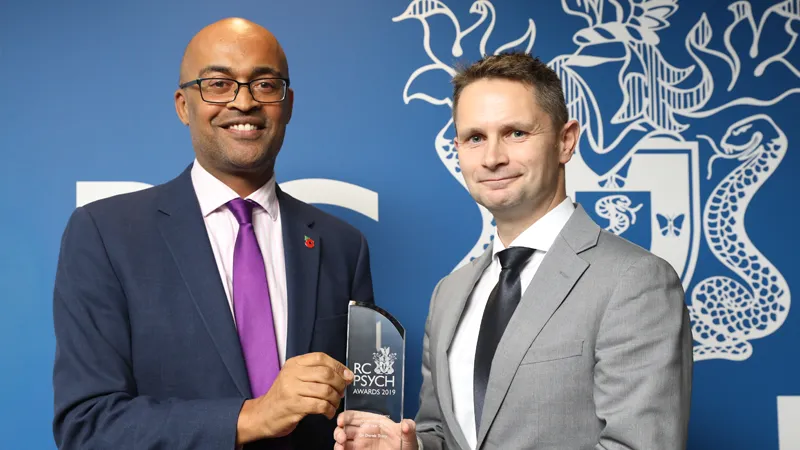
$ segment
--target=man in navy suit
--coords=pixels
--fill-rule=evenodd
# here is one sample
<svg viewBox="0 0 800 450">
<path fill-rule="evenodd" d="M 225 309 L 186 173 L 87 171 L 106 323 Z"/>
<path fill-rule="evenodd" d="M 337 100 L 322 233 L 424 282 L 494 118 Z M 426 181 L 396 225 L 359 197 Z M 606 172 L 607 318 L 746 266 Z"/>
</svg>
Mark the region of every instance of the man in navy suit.
<svg viewBox="0 0 800 450">
<path fill-rule="evenodd" d="M 197 158 L 178 178 L 154 188 L 101 200 L 75 210 L 63 235 L 54 291 L 54 324 L 57 343 L 53 379 L 55 400 L 54 437 L 60 449 L 216 449 L 255 448 L 332 449 L 334 418 L 352 373 L 344 367 L 348 301 L 374 302 L 368 247 L 361 233 L 349 225 L 282 192 L 275 182 L 274 165 L 292 112 L 293 98 L 285 54 L 271 32 L 243 19 L 227 19 L 205 27 L 189 42 L 181 65 L 180 86 L 175 95 L 176 112 L 189 129 Z"/>
</svg>

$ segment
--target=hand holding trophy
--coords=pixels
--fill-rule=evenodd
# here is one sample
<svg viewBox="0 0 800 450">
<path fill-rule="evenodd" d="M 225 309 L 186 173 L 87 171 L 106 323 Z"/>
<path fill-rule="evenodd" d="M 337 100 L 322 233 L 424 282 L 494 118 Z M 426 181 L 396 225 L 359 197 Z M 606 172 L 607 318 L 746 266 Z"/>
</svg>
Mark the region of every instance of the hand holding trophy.
<svg viewBox="0 0 800 450">
<path fill-rule="evenodd" d="M 418 444 L 415 431 L 415 422 L 410 419 L 405 419 L 400 423 L 394 422 L 385 416 L 368 412 L 349 410 L 341 413 L 337 420 L 337 427 L 334 434 L 336 442 L 333 450 L 418 450 Z"/>
<path fill-rule="evenodd" d="M 337 419 L 337 427 L 334 434 L 336 450 L 418 450 L 414 421 L 403 418 L 405 343 L 405 329 L 390 313 L 374 305 L 350 301 L 348 315 L 347 360 L 346 365 L 354 374 L 353 382 L 345 389 L 344 410 Z"/>
</svg>

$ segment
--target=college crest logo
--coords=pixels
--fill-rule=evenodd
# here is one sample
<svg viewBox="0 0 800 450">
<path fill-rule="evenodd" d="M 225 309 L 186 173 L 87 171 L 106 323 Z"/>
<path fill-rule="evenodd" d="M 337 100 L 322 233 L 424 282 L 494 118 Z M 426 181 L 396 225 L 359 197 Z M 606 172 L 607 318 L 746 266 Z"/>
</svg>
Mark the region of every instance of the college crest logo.
<svg viewBox="0 0 800 450">
<path fill-rule="evenodd" d="M 390 347 L 383 347 L 373 354 L 373 361 L 375 365 L 374 373 L 382 375 L 390 375 L 394 373 L 394 368 L 393 366 L 396 359 L 396 353 L 390 353 Z"/>
<path fill-rule="evenodd" d="M 799 92 L 800 71 L 788 56 L 794 49 L 800 22 L 800 7 L 796 0 L 778 2 L 756 17 L 749 1 L 737 1 L 727 6 L 727 23 L 713 25 L 704 13 L 684 36 L 681 56 L 688 65 L 671 64 L 658 33 L 670 27 L 670 20 L 678 11 L 678 0 L 561 0 L 563 14 L 579 18 L 583 28 L 574 29 L 571 53 L 561 54 L 547 62 L 561 77 L 570 115 L 581 123 L 581 139 L 574 157 L 567 167 L 567 191 L 603 228 L 648 249 L 671 263 L 683 281 L 692 321 L 695 360 L 720 359 L 743 361 L 753 353 L 753 340 L 768 336 L 781 327 L 790 309 L 790 289 L 781 273 L 751 241 L 745 228 L 747 207 L 759 189 L 778 168 L 788 148 L 788 137 L 768 113 L 768 108 Z M 444 62 L 464 57 L 466 36 L 482 32 L 478 46 L 465 60 L 513 49 L 532 53 L 538 32 L 534 18 L 519 21 L 519 37 L 490 50 L 488 46 L 499 12 L 491 0 L 474 0 L 466 16 L 438 0 L 414 0 L 393 22 L 414 19 L 423 25 L 422 48 L 430 62 L 412 71 L 402 92 L 405 104 L 417 99 L 442 109 L 442 127 L 433 140 L 435 150 L 450 174 L 466 189 L 453 143 L 452 99 L 418 80 L 436 73 L 453 77 L 456 68 Z M 482 218 L 481 236 L 455 268 L 479 256 L 494 238 L 495 226 L 490 212 L 478 205 Z M 433 23 L 453 28 L 450 54 L 435 54 L 430 41 Z M 702 244 L 723 266 L 717 273 L 699 280 L 693 279 Z M 790 78 L 776 83 L 765 79 L 772 69 L 791 72 Z M 779 24 L 783 36 L 765 45 L 764 31 Z M 745 95 L 742 90 L 752 91 L 758 85 L 759 98 Z"/>
</svg>

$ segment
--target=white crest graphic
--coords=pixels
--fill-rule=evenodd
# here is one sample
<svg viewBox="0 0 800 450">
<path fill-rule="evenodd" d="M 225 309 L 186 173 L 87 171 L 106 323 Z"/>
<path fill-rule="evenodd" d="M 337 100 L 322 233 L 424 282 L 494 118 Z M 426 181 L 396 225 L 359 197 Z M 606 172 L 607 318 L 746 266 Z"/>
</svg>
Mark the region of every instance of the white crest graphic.
<svg viewBox="0 0 800 450">
<path fill-rule="evenodd" d="M 632 200 L 626 195 L 618 195 L 607 195 L 599 199 L 595 204 L 595 211 L 597 215 L 608 220 L 609 224 L 605 229 L 615 234 L 621 234 L 628 230 L 632 224 L 636 224 L 636 212 L 643 207 L 642 203 L 632 208 Z"/>
<path fill-rule="evenodd" d="M 377 352 L 373 353 L 373 361 L 375 365 L 374 373 L 381 375 L 390 375 L 394 373 L 394 368 L 393 366 L 396 359 L 396 353 L 390 353 L 390 347 L 380 347 Z"/>
<path fill-rule="evenodd" d="M 785 155 L 788 145 L 787 138 L 768 115 L 759 114 L 744 119 L 732 125 L 723 137 L 720 150 L 716 148 L 709 165 L 717 158 L 737 159 L 742 162 L 718 183 L 706 203 L 703 220 L 707 243 L 714 255 L 744 282 L 725 276 L 713 276 L 700 281 L 691 293 L 691 310 L 694 339 L 701 344 L 695 347 L 695 359 L 705 359 L 720 357 L 736 360 L 745 360 L 752 352 L 752 345 L 747 341 L 770 335 L 782 325 L 788 313 L 790 301 L 788 285 L 782 275 L 754 246 L 747 235 L 744 224 L 746 207 L 758 189 L 775 170 Z"/>
<path fill-rule="evenodd" d="M 669 20 L 678 10 L 678 0 L 561 0 L 564 13 L 582 18 L 587 25 L 574 33 L 575 50 L 547 62 L 560 76 L 570 116 L 581 123 L 581 139 L 575 155 L 567 167 L 567 191 L 601 226 L 648 249 L 670 262 L 682 279 L 690 308 L 695 344 L 695 360 L 714 359 L 744 360 L 753 353 L 750 341 L 770 335 L 782 325 L 790 308 L 789 286 L 776 267 L 753 245 L 745 230 L 745 213 L 755 193 L 779 166 L 788 146 L 788 138 L 769 115 L 753 112 L 752 107 L 769 107 L 800 91 L 800 87 L 767 83 L 762 75 L 781 65 L 800 78 L 800 71 L 789 57 L 799 34 L 792 28 L 800 18 L 800 2 L 788 0 L 771 5 L 757 21 L 748 1 L 736 1 L 728 6 L 729 22 L 717 44 L 712 45 L 713 30 L 705 12 L 686 35 L 683 44 L 691 63 L 688 67 L 673 66 L 661 52 L 658 32 L 671 26 Z M 446 122 L 434 139 L 435 151 L 452 176 L 466 189 L 453 143 L 452 98 L 414 90 L 415 81 L 428 73 L 443 72 L 451 78 L 457 71 L 442 61 L 462 56 L 464 38 L 484 26 L 478 47 L 479 57 L 513 49 L 530 53 L 537 37 L 535 20 L 520 21 L 519 37 L 487 53 L 487 45 L 494 30 L 497 10 L 490 0 L 475 0 L 468 12 L 479 17 L 464 29 L 456 14 L 441 0 L 414 0 L 393 22 L 417 19 L 423 25 L 423 48 L 430 62 L 412 72 L 402 92 L 405 104 L 417 99 L 438 106 L 448 106 Z M 697 121 L 744 105 L 751 107 L 743 118 L 731 124 L 718 145 L 708 135 L 690 131 Z M 740 161 L 728 174 L 713 174 L 716 185 L 706 199 L 700 199 L 701 169 L 699 163 L 700 142 L 713 150 L 705 179 L 712 180 L 712 164 L 721 158 Z M 713 255 L 736 276 L 716 275 L 701 280 L 689 291 L 703 237 Z M 448 56 L 439 58 L 432 49 L 430 17 L 439 15 L 449 18 L 456 32 Z M 479 205 L 483 222 L 479 240 L 455 268 L 479 256 L 495 237 L 495 224 L 489 211 Z M 768 21 L 782 25 L 786 42 L 771 43 L 768 50 L 761 38 Z M 739 95 L 736 87 L 757 85 L 765 90 L 781 89 L 761 99 Z M 610 90 L 599 69 L 616 72 L 619 91 Z M 735 47 L 733 35 L 749 34 L 751 44 L 744 51 Z M 730 73 L 712 73 L 709 62 L 726 64 Z M 598 102 L 598 93 L 608 98 L 613 93 L 612 111 L 606 111 L 609 101 Z M 715 85 L 715 76 L 725 78 L 724 88 Z"/>
</svg>

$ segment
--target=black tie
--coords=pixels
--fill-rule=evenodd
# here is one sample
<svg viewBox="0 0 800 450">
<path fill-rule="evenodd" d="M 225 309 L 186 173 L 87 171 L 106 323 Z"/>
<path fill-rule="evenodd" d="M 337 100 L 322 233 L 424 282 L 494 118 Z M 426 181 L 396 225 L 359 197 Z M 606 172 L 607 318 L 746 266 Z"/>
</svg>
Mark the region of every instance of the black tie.
<svg viewBox="0 0 800 450">
<path fill-rule="evenodd" d="M 474 400 L 476 432 L 479 426 L 492 362 L 497 346 L 512 315 L 520 300 L 521 294 L 521 285 L 519 277 L 524 263 L 534 254 L 534 249 L 523 247 L 512 247 L 498 253 L 498 258 L 502 268 L 498 282 L 489 297 L 482 319 L 476 348 L 474 364 Z"/>
</svg>

